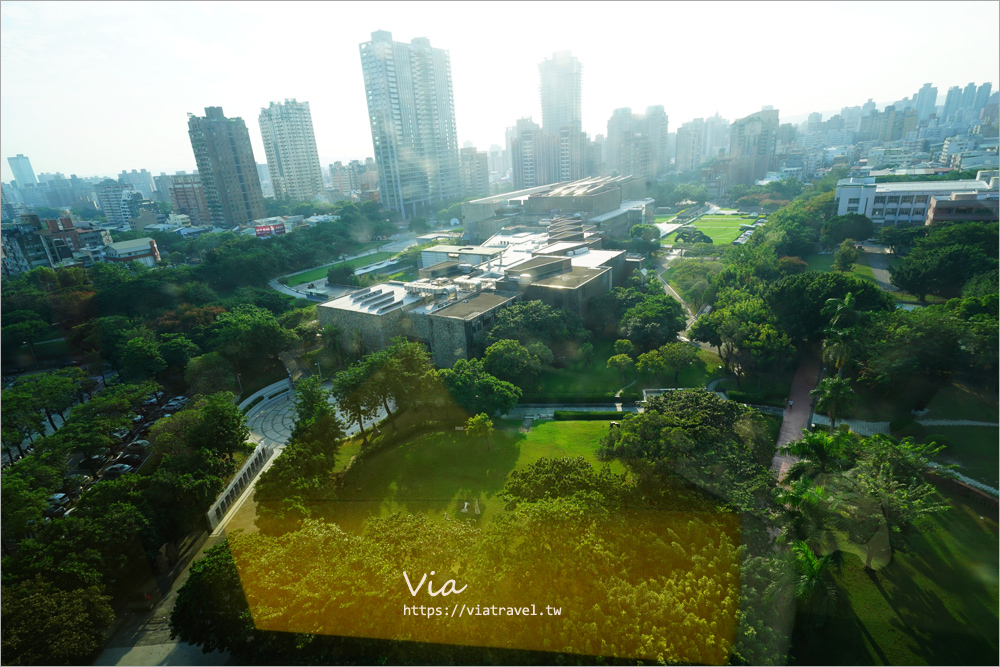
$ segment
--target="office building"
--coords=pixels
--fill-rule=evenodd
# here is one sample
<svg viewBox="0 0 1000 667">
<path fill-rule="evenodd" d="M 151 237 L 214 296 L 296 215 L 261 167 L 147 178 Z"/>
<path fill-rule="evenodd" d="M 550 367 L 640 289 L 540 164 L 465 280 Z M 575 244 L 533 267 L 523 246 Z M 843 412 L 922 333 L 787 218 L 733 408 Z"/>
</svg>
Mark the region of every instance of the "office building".
<svg viewBox="0 0 1000 667">
<path fill-rule="evenodd" d="M 662 105 L 648 107 L 645 114 L 633 114 L 630 108 L 615 109 L 608 122 L 604 153 L 605 171 L 616 172 L 622 175 L 632 175 L 646 177 L 657 175 L 665 172 L 669 165 L 668 140 L 668 118 Z"/>
<path fill-rule="evenodd" d="M 542 129 L 548 133 L 555 135 L 563 128 L 572 125 L 582 126 L 581 100 L 582 94 L 582 68 L 578 60 L 568 51 L 553 53 L 551 58 L 546 59 L 539 65 L 542 118 Z"/>
<path fill-rule="evenodd" d="M 677 172 L 691 172 L 699 169 L 703 161 L 706 125 L 703 119 L 695 119 L 679 127 L 677 131 L 676 145 L 675 166 Z"/>
<path fill-rule="evenodd" d="M 138 213 L 137 203 L 144 199 L 141 193 L 128 184 L 108 180 L 97 190 L 98 203 L 109 224 L 118 227 L 128 227 L 131 221 Z"/>
<path fill-rule="evenodd" d="M 283 103 L 271 102 L 269 107 L 260 109 L 259 121 L 271 184 L 275 198 L 297 201 L 311 201 L 323 193 L 323 179 L 308 101 L 299 103 L 294 99 L 286 99 Z"/>
<path fill-rule="evenodd" d="M 959 109 L 960 107 L 962 96 L 962 89 L 956 85 L 948 89 L 942 114 L 942 120 L 946 121 L 952 118 Z"/>
<path fill-rule="evenodd" d="M 929 83 L 925 83 L 921 89 L 914 95 L 916 109 L 918 113 L 918 120 L 925 121 L 932 115 L 936 113 L 936 105 L 938 90 Z"/>
<path fill-rule="evenodd" d="M 18 154 L 14 157 L 9 157 L 8 162 L 13 174 L 14 179 L 19 187 L 24 187 L 30 185 L 36 185 L 38 181 L 30 163 L 30 160 L 22 154 Z"/>
<path fill-rule="evenodd" d="M 768 171 L 772 171 L 775 157 L 779 112 L 773 109 L 765 109 L 733 122 L 731 127 L 729 157 L 733 158 L 732 166 L 733 170 L 732 184 L 753 185 L 755 181 L 764 178 Z"/>
<path fill-rule="evenodd" d="M 262 195 L 266 198 L 275 198 L 275 193 L 270 178 L 270 172 L 267 163 L 256 163 L 258 175 L 261 185 Z"/>
<path fill-rule="evenodd" d="M 508 153 L 511 161 L 513 187 L 517 190 L 550 184 L 557 181 L 556 162 L 557 142 L 530 118 L 519 119 L 514 127 L 507 130 Z"/>
<path fill-rule="evenodd" d="M 432 208 L 436 203 L 460 199 L 462 189 L 449 53 L 445 50 L 432 48 L 427 38 L 415 38 L 409 44 L 393 41 L 390 31 L 375 31 L 370 42 L 359 45 L 379 184 L 379 195 L 384 208 L 397 211 L 405 219 Z"/>
<path fill-rule="evenodd" d="M 204 118 L 189 114 L 189 133 L 200 179 L 204 192 L 212 224 L 221 227 L 233 227 L 266 216 L 266 210 L 249 135 L 245 122 L 240 118 L 226 118 L 221 107 L 206 107 Z"/>
</svg>

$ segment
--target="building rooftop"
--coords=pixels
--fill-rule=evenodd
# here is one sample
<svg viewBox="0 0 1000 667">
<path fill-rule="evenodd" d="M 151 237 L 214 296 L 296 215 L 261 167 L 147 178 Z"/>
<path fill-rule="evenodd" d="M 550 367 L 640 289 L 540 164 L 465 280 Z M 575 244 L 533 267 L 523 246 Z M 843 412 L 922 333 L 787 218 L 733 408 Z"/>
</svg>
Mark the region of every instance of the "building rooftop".
<svg viewBox="0 0 1000 667">
<path fill-rule="evenodd" d="M 443 244 L 424 249 L 425 251 L 434 252 L 462 253 L 491 255 L 499 254 L 503 252 L 503 248 L 493 247 L 482 245 L 468 245 L 464 246 L 454 245 L 447 245 Z"/>
<path fill-rule="evenodd" d="M 954 180 L 948 181 L 902 182 L 876 184 L 876 193 L 934 191 L 943 192 L 988 190 L 990 187 L 988 183 L 976 180 Z"/>
<path fill-rule="evenodd" d="M 142 249 L 149 249 L 150 243 L 154 240 L 149 237 L 143 237 L 143 238 L 127 241 L 112 243 L 107 246 L 113 249 L 117 252 L 125 252 Z"/>
<path fill-rule="evenodd" d="M 619 186 L 623 183 L 634 180 L 632 176 L 608 176 L 583 179 L 558 186 L 547 192 L 534 195 L 541 197 L 571 197 L 591 195 L 604 191 L 610 188 Z"/>
<path fill-rule="evenodd" d="M 435 309 L 430 311 L 435 317 L 446 317 L 464 320 L 473 319 L 516 298 L 517 294 L 504 292 L 479 292 L 464 296 L 460 295 L 458 299 L 443 307 L 439 306 Z"/>
<path fill-rule="evenodd" d="M 574 266 L 571 271 L 536 280 L 532 280 L 531 285 L 536 286 L 559 289 L 575 289 L 599 277 L 605 273 L 611 271 L 609 267 L 593 268 L 584 268 Z"/>
<path fill-rule="evenodd" d="M 384 283 L 372 287 L 356 291 L 320 305 L 326 307 L 357 312 L 380 315 L 404 305 L 410 305 L 424 300 L 426 297 L 414 294 L 405 289 L 402 283 Z"/>
</svg>

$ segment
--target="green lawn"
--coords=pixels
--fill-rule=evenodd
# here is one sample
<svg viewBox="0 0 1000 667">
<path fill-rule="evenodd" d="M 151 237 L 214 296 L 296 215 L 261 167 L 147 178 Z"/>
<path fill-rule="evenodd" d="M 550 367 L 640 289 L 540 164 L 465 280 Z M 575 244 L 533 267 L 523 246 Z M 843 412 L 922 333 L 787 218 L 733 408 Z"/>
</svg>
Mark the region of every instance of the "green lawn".
<svg viewBox="0 0 1000 667">
<path fill-rule="evenodd" d="M 338 262 L 320 267 L 289 277 L 287 285 L 294 286 L 305 283 L 311 282 L 325 278 L 329 269 L 333 266 L 345 265 L 349 267 L 356 268 L 391 258 L 392 254 L 388 252 L 378 252 L 372 254 L 359 257 L 342 262 Z"/>
<path fill-rule="evenodd" d="M 829 272 L 833 271 L 834 254 L 812 254 L 801 258 L 808 263 L 808 271 L 820 271 Z M 860 262 L 853 264 L 852 273 L 855 277 L 875 283 L 876 281 L 872 270 L 865 258 L 864 254 L 859 256 Z"/>
<path fill-rule="evenodd" d="M 1000 488 L 1000 458 L 998 444 L 1000 440 L 1000 428 L 983 426 L 927 426 L 927 435 L 940 434 L 949 439 L 951 444 L 938 456 L 943 463 L 958 464 L 957 472 L 995 488 Z"/>
<path fill-rule="evenodd" d="M 859 557 L 847 555 L 836 579 L 848 602 L 835 612 L 821 629 L 800 639 L 792 651 L 795 664 L 836 665 L 867 664 L 912 664 L 961 665 L 998 664 L 998 533 L 996 520 L 983 516 L 981 508 L 946 496 L 953 509 L 933 519 L 933 528 L 917 538 L 913 553 L 897 553 L 892 563 L 872 577 L 867 574 Z"/>
<path fill-rule="evenodd" d="M 997 423 L 998 417 L 996 399 L 988 400 L 957 384 L 952 384 L 942 388 L 924 378 L 916 377 L 906 383 L 894 385 L 887 391 L 880 393 L 862 383 L 852 382 L 852 386 L 859 397 L 847 418 L 868 421 L 888 421 L 901 416 L 910 416 L 910 411 L 924 404 L 930 411 L 921 419 L 959 419 Z"/>
<path fill-rule="evenodd" d="M 694 221 L 693 226 L 712 238 L 715 244 L 727 244 L 738 238 L 743 231 L 740 226 L 751 221 L 742 219 L 738 216 L 716 215 L 705 215 Z M 675 241 L 676 231 L 662 240 Z"/>
<path fill-rule="evenodd" d="M 929 411 L 922 419 L 943 419 L 981 421 L 998 423 L 998 409 L 995 394 L 992 401 L 976 393 L 967 386 L 953 383 L 937 392 L 927 406 Z"/>
<path fill-rule="evenodd" d="M 543 457 L 555 458 L 582 456 L 595 465 L 610 465 L 615 472 L 625 472 L 620 463 L 597 463 L 596 452 L 600 440 L 609 428 L 607 422 L 598 421 L 537 422 L 528 434 L 520 433 L 516 427 L 520 424 L 507 422 L 491 436 L 491 452 L 484 438 L 471 438 L 461 431 L 439 432 L 416 437 L 409 441 L 374 454 L 358 468 L 352 467 L 337 501 L 328 508 L 329 516 L 347 529 L 357 530 L 369 515 L 385 516 L 394 512 L 419 513 L 438 518 L 447 516 L 453 519 L 483 521 L 503 511 L 503 503 L 495 496 L 503 487 L 510 472 L 527 466 Z M 481 515 L 474 515 L 475 499 L 479 500 Z M 351 452 L 342 451 L 337 455 L 342 459 L 350 459 Z M 470 510 L 467 514 L 460 511 L 466 501 L 470 501 Z"/>
<path fill-rule="evenodd" d="M 594 361 L 590 367 L 580 362 L 572 363 L 565 368 L 544 370 L 538 379 L 539 393 L 551 395 L 580 394 L 591 394 L 613 392 L 636 380 L 636 383 L 631 389 L 672 387 L 674 374 L 670 373 L 662 377 L 647 373 L 638 375 L 634 371 L 628 374 L 623 382 L 621 373 L 617 370 L 607 368 L 607 360 L 614 355 L 613 341 L 602 340 L 594 342 L 595 350 Z M 720 376 L 719 368 L 721 361 L 715 353 L 704 350 L 698 350 L 698 360 L 679 375 L 679 387 L 703 387 L 710 381 Z"/>
</svg>

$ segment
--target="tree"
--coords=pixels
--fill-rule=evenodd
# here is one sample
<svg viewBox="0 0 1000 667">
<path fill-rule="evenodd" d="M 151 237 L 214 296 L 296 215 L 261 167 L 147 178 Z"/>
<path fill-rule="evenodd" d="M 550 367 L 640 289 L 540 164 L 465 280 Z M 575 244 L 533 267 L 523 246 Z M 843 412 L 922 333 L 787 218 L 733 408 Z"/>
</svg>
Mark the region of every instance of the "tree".
<svg viewBox="0 0 1000 667">
<path fill-rule="evenodd" d="M 688 344 L 680 342 L 669 343 L 659 348 L 656 352 L 659 363 L 659 370 L 672 369 L 674 376 L 674 386 L 679 386 L 679 374 L 686 368 L 694 363 L 697 358 L 697 352 L 695 348 Z"/>
<path fill-rule="evenodd" d="M 629 236 L 633 238 L 640 238 L 645 241 L 651 241 L 659 239 L 661 235 L 661 230 L 654 225 L 644 224 L 636 224 L 629 231 Z"/>
<path fill-rule="evenodd" d="M 485 413 L 491 415 L 506 413 L 516 405 L 522 393 L 520 389 L 509 382 L 503 381 L 486 372 L 481 361 L 477 359 L 467 360 L 459 359 L 452 369 L 442 369 L 439 373 L 442 382 L 457 404 L 471 414 Z"/>
<path fill-rule="evenodd" d="M 233 454 L 247 449 L 247 441 L 250 433 L 245 416 L 234 401 L 234 395 L 228 392 L 220 392 L 208 396 L 193 407 L 200 413 L 200 418 L 192 425 L 187 438 L 188 445 L 194 449 L 208 449 L 219 455 L 225 455 L 231 458 Z"/>
<path fill-rule="evenodd" d="M 832 311 L 827 308 L 827 303 L 832 299 L 843 300 L 849 292 L 854 300 L 848 309 L 860 312 L 890 312 L 895 310 L 895 300 L 872 283 L 860 279 L 849 273 L 840 273 L 812 271 L 783 278 L 769 287 L 764 296 L 767 308 L 775 322 L 794 340 L 817 340 L 822 337 L 836 314 L 836 308 Z"/>
<path fill-rule="evenodd" d="M 540 301 L 531 300 L 518 302 L 499 311 L 494 325 L 487 334 L 487 345 L 505 339 L 515 340 L 526 346 L 538 341 L 549 347 L 571 341 L 584 342 L 590 334 L 584 328 L 578 316 L 573 311 L 556 309 Z"/>
<path fill-rule="evenodd" d="M 821 557 L 815 555 L 806 542 L 800 540 L 793 543 L 791 548 L 797 573 L 794 590 L 802 608 L 809 616 L 811 624 L 821 626 L 834 606 L 841 598 L 840 591 L 832 577 L 831 567 L 837 560 L 839 552 L 832 552 Z"/>
<path fill-rule="evenodd" d="M 7 665 L 33 665 L 44 664 L 57 665 L 88 664 L 105 641 L 105 634 L 114 619 L 110 597 L 101 594 L 100 588 L 94 586 L 67 591 L 58 589 L 40 577 L 10 587 L 4 586 L 2 600 L 4 627 L 2 643 L 2 660 Z"/>
<path fill-rule="evenodd" d="M 251 305 L 240 305 L 230 312 L 221 313 L 212 326 L 212 341 L 217 350 L 235 364 L 238 371 L 245 367 L 262 367 L 293 342 L 295 335 L 281 326 L 270 311 Z"/>
<path fill-rule="evenodd" d="M 486 413 L 480 413 L 477 415 L 469 418 L 466 423 L 466 432 L 469 437 L 478 438 L 485 438 L 488 446 L 488 451 L 491 451 L 491 446 L 490 435 L 494 430 L 492 419 Z"/>
<path fill-rule="evenodd" d="M 860 351 L 857 343 L 853 336 L 847 331 L 840 331 L 833 329 L 830 336 L 823 341 L 822 356 L 823 361 L 837 369 L 837 377 L 842 379 L 844 369 L 850 365 Z"/>
<path fill-rule="evenodd" d="M 789 469 L 785 479 L 792 483 L 801 480 L 814 480 L 821 476 L 845 471 L 853 465 L 858 456 L 858 437 L 850 432 L 838 431 L 828 434 L 804 431 L 802 437 L 781 448 L 781 453 L 794 455 L 800 459 Z"/>
<path fill-rule="evenodd" d="M 631 340 L 624 339 L 615 340 L 614 347 L 614 351 L 616 355 L 626 355 L 632 357 L 635 353 L 635 347 Z"/>
<path fill-rule="evenodd" d="M 532 384 L 541 369 L 541 362 L 538 357 L 530 353 L 527 348 L 514 340 L 505 339 L 498 341 L 487 348 L 483 357 L 483 366 L 485 371 L 501 380 L 517 384 Z"/>
<path fill-rule="evenodd" d="M 857 298 L 853 292 L 847 292 L 843 298 L 830 298 L 826 300 L 820 313 L 829 317 L 830 326 L 836 329 L 840 329 L 850 327 L 856 325 L 860 322 L 861 314 L 857 308 Z"/>
<path fill-rule="evenodd" d="M 839 378 L 827 378 L 821 381 L 815 389 L 809 394 L 816 399 L 816 406 L 818 410 L 828 413 L 830 418 L 830 434 L 834 432 L 837 419 L 847 414 L 858 397 L 855 393 L 848 382 Z"/>
<path fill-rule="evenodd" d="M 616 368 L 621 374 L 622 382 L 625 382 L 627 373 L 631 371 L 635 368 L 635 363 L 629 355 L 625 354 L 617 354 L 609 358 L 607 362 L 607 369 Z"/>
<path fill-rule="evenodd" d="M 354 364 L 349 368 L 339 372 L 334 376 L 332 390 L 334 396 L 340 408 L 350 417 L 351 421 L 358 424 L 364 444 L 368 443 L 364 424 L 364 420 L 371 420 L 377 413 L 379 405 L 379 397 L 371 391 L 372 387 L 368 380 L 363 367 L 359 364 Z"/>
<path fill-rule="evenodd" d="M 872 236 L 874 229 L 874 224 L 870 219 L 863 215 L 855 213 L 848 214 L 831 218 L 823 224 L 821 241 L 826 248 L 836 246 L 846 239 L 856 239 L 865 240 Z"/>
<path fill-rule="evenodd" d="M 351 266 L 344 263 L 332 265 L 327 273 L 327 282 L 331 285 L 355 285 L 359 282 L 355 274 L 355 269 Z"/>
<path fill-rule="evenodd" d="M 835 254 L 834 258 L 833 267 L 835 271 L 844 272 L 850 272 L 859 257 L 859 252 L 855 247 L 855 241 L 849 238 L 844 240 Z"/>
<path fill-rule="evenodd" d="M 190 359 L 185 370 L 185 380 L 192 395 L 207 394 L 212 394 L 222 391 L 234 391 L 236 387 L 236 379 L 231 362 L 216 351 Z"/>
<path fill-rule="evenodd" d="M 156 375 L 165 369 L 167 365 L 161 354 L 160 347 L 156 341 L 141 337 L 136 337 L 126 342 L 122 348 L 121 354 L 122 364 L 122 373 L 126 379 L 141 381 Z"/>
<path fill-rule="evenodd" d="M 622 335 L 635 343 L 639 349 L 649 350 L 676 339 L 677 334 L 686 327 L 686 314 L 682 305 L 675 299 L 664 294 L 646 295 L 641 303 L 627 310 L 622 317 L 620 325 Z"/>
<path fill-rule="evenodd" d="M 335 412 L 331 403 L 332 392 L 322 387 L 321 380 L 315 376 L 300 380 L 294 387 L 295 401 L 295 414 L 291 438 L 295 439 L 300 436 L 319 419 Z"/>
</svg>

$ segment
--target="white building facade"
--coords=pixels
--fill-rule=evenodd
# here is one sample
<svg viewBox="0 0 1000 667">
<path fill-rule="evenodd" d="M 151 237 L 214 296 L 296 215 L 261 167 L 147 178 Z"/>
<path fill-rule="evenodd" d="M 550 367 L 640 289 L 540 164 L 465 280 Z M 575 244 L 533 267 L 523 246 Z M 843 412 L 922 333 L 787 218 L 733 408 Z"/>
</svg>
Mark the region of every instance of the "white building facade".
<svg viewBox="0 0 1000 667">
<path fill-rule="evenodd" d="M 965 180 L 887 183 L 877 184 L 874 177 L 840 179 L 836 188 L 835 201 L 838 215 L 855 213 L 867 216 L 877 225 L 925 225 L 932 198 L 946 199 L 955 193 L 983 193 L 998 190 L 997 172 L 982 171 L 977 174 L 978 180 Z"/>
<path fill-rule="evenodd" d="M 269 107 L 260 109 L 259 123 L 267 161 L 267 170 L 274 197 L 281 199 L 291 199 L 295 201 L 310 201 L 324 193 L 322 173 L 308 101 L 300 103 L 293 99 L 286 99 L 284 103 L 271 102 Z"/>
</svg>

